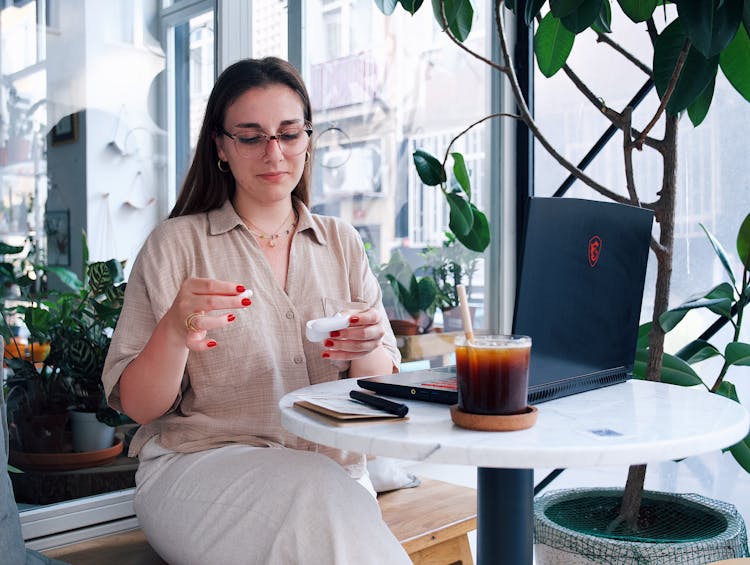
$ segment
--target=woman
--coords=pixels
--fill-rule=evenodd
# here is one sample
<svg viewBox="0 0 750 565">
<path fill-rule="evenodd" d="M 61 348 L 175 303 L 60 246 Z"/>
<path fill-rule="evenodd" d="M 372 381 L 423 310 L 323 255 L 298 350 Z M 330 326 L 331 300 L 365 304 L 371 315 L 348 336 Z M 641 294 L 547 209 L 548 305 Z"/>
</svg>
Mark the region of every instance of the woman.
<svg viewBox="0 0 750 565">
<path fill-rule="evenodd" d="M 142 424 L 131 445 L 131 454 L 140 456 L 135 499 L 136 514 L 151 544 L 169 563 L 309 563 L 314 564 L 411 563 L 382 520 L 366 474 L 363 456 L 319 446 L 292 436 L 281 427 L 278 400 L 286 393 L 311 384 L 333 380 L 347 371 L 350 377 L 394 372 L 400 359 L 382 307 L 380 292 L 355 229 L 338 219 L 313 215 L 308 211 L 312 108 L 302 79 L 292 65 L 275 58 L 237 62 L 220 74 L 209 99 L 194 159 L 170 218 L 157 227 L 144 244 L 128 281 L 124 307 L 111 344 L 103 377 L 110 404 Z M 346 311 L 351 325 L 319 344 L 304 339 L 305 321 Z"/>
</svg>

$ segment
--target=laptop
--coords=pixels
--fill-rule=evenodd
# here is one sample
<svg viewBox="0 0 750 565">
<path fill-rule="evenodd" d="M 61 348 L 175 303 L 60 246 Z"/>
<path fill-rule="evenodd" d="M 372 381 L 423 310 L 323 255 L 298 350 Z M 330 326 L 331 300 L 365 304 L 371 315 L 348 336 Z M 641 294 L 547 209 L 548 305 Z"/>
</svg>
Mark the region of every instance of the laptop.
<svg viewBox="0 0 750 565">
<path fill-rule="evenodd" d="M 513 333 L 532 336 L 532 346 L 529 377 L 529 403 L 534 404 L 622 382 L 631 377 L 635 352 L 653 218 L 652 211 L 628 205 L 579 199 L 532 197 L 529 202 L 513 322 Z M 390 375 L 357 379 L 361 387 L 384 395 L 450 404 L 457 403 L 455 366 Z"/>
</svg>

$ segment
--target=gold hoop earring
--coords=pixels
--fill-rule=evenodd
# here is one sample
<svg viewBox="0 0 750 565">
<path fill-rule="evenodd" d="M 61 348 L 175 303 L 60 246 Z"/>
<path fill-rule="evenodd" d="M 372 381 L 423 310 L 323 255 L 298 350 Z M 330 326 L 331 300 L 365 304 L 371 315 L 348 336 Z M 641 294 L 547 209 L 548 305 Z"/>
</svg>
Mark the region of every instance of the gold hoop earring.
<svg viewBox="0 0 750 565">
<path fill-rule="evenodd" d="M 220 172 L 225 173 L 230 171 L 230 169 L 229 165 L 227 161 L 223 161 L 220 159 L 218 159 L 217 164 L 217 166 Z M 226 169 L 222 168 L 222 163 L 226 163 Z"/>
<path fill-rule="evenodd" d="M 305 156 L 305 162 L 308 162 L 310 159 L 311 155 L 309 151 L 306 151 Z"/>
</svg>

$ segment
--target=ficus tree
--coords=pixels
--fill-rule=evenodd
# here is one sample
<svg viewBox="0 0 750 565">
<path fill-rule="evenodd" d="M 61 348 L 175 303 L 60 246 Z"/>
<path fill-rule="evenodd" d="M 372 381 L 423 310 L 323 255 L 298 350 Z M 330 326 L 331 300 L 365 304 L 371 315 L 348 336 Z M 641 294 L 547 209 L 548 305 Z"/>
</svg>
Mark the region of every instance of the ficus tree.
<svg viewBox="0 0 750 565">
<path fill-rule="evenodd" d="M 463 44 L 471 32 L 474 11 L 471 0 L 430 0 L 434 17 L 449 38 L 469 56 L 481 60 L 506 78 L 516 102 L 517 114 L 495 114 L 483 117 L 458 135 L 490 118 L 508 118 L 522 121 L 541 145 L 560 166 L 593 191 L 613 201 L 652 209 L 659 227 L 650 244 L 657 261 L 654 307 L 647 340 L 646 379 L 661 381 L 664 350 L 665 321 L 669 320 L 668 310 L 674 241 L 675 211 L 679 196 L 676 172 L 678 165 L 677 140 L 678 127 L 685 114 L 694 126 L 701 125 L 712 103 L 716 78 L 720 71 L 740 95 L 750 103 L 750 0 L 517 0 L 494 0 L 494 20 L 502 57 L 500 61 L 490 60 Z M 548 139 L 535 120 L 524 98 L 512 58 L 505 25 L 509 17 L 522 18 L 528 27 L 535 24 L 534 51 L 537 65 L 544 76 L 550 77 L 562 71 L 581 93 L 622 135 L 624 186 L 605 186 L 564 157 Z M 654 84 L 660 103 L 650 119 L 635 123 L 632 107 L 616 108 L 611 106 L 580 78 L 567 61 L 578 35 L 594 33 L 598 44 L 609 49 L 613 57 L 622 57 L 640 69 Z M 449 202 L 451 228 L 463 244 L 472 249 L 482 251 L 490 242 L 486 218 L 471 202 L 470 178 L 460 154 L 450 152 L 450 145 L 441 160 L 420 149 L 414 153 L 414 161 L 421 180 L 427 185 L 439 187 Z M 642 36 L 653 54 L 651 61 L 642 61 L 611 38 L 612 10 L 620 10 L 632 21 L 643 26 L 645 32 Z M 643 201 L 634 176 L 634 159 L 643 151 L 654 151 L 662 162 L 661 186 L 654 201 Z M 630 467 L 619 518 L 634 527 L 637 519 L 645 476 L 645 465 Z M 414 15 L 423 5 L 423 0 L 373 0 L 384 14 L 389 15 L 399 6 Z M 453 158 L 452 176 L 447 174 L 446 166 L 449 157 Z M 659 123 L 660 138 L 652 133 Z M 750 452 L 750 441 L 745 437 L 745 446 Z M 737 313 L 727 312 L 730 320 Z"/>
</svg>

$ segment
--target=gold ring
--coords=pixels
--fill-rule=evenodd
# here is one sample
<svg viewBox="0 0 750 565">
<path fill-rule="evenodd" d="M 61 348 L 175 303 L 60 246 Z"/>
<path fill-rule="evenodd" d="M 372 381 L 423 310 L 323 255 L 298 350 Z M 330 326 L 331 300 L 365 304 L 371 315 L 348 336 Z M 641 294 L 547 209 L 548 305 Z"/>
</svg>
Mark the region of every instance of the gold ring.
<svg viewBox="0 0 750 565">
<path fill-rule="evenodd" d="M 194 320 L 202 315 L 202 313 L 193 312 L 186 317 L 185 321 L 185 325 L 188 331 L 193 332 L 199 332 L 203 331 L 195 326 L 193 323 Z"/>
</svg>

